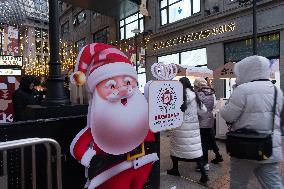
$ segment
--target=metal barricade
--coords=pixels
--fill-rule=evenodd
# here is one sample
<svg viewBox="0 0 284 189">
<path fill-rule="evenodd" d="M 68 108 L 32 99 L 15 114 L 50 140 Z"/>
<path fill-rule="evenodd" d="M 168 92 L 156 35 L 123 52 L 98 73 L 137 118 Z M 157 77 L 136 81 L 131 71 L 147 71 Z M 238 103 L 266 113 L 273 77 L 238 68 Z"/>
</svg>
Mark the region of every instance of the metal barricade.
<svg viewBox="0 0 284 189">
<path fill-rule="evenodd" d="M 31 152 L 32 162 L 31 166 L 32 172 L 32 189 L 37 189 L 37 184 L 36 179 L 37 181 L 36 162 L 36 146 L 41 144 L 45 146 L 46 152 L 46 160 L 47 158 L 46 167 L 46 176 L 47 174 L 46 182 L 47 184 L 46 189 L 53 189 L 52 180 L 52 152 L 51 145 L 55 148 L 56 153 L 55 157 L 56 167 L 56 183 L 57 189 L 62 189 L 62 182 L 61 153 L 61 148 L 57 141 L 49 138 L 29 138 L 27 139 L 23 139 L 4 142 L 0 142 L 0 155 L 2 151 L 2 166 L 0 161 L 0 166 L 3 169 L 2 176 L 0 172 L 0 181 L 1 189 L 8 189 L 8 176 L 9 178 L 7 167 L 7 151 L 9 150 L 20 149 L 20 159 L 21 169 L 20 167 L 21 175 L 21 189 L 25 189 L 25 166 L 24 159 L 25 157 L 24 148 L 31 147 Z"/>
</svg>

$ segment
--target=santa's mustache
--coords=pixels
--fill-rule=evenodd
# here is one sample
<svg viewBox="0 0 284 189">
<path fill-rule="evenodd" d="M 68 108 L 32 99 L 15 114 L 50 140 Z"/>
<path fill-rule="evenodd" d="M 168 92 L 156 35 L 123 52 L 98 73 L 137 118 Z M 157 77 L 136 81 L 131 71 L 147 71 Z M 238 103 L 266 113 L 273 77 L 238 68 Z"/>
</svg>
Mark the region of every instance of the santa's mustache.
<svg viewBox="0 0 284 189">
<path fill-rule="evenodd" d="M 113 93 L 106 97 L 108 101 L 112 102 L 119 101 L 122 99 L 127 98 L 128 98 L 134 94 L 136 88 L 128 87 L 127 90 L 128 91 L 127 94 L 123 95 L 119 95 L 119 90 L 117 89 L 113 91 Z"/>
</svg>

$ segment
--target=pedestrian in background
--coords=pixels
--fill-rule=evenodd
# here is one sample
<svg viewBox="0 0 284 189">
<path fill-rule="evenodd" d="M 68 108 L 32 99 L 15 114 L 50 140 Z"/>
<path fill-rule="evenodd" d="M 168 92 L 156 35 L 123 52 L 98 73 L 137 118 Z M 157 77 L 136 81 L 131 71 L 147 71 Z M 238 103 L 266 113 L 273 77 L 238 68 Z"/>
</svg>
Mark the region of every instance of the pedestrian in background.
<svg viewBox="0 0 284 189">
<path fill-rule="evenodd" d="M 215 158 L 211 161 L 211 163 L 218 164 L 218 163 L 223 161 L 223 159 L 219 151 L 215 138 L 214 119 L 213 110 L 215 106 L 216 102 L 215 92 L 214 89 L 213 89 L 208 86 L 208 82 L 203 78 L 197 78 L 194 82 L 194 88 L 201 102 L 206 106 L 207 110 L 206 112 L 201 113 L 198 115 L 200 130 L 201 140 L 203 153 L 203 157 L 205 164 L 205 169 L 209 171 L 208 156 L 208 151 L 212 149 L 215 154 Z"/>
<path fill-rule="evenodd" d="M 241 159 L 231 158 L 230 188 L 235 189 L 240 188 L 245 189 L 253 173 L 254 173 L 262 187 L 266 189 L 283 189 L 282 183 L 278 168 L 279 162 L 283 159 L 280 126 L 280 115 L 283 103 L 283 92 L 277 87 L 276 107 L 275 116 L 273 112 L 274 96 L 275 90 L 274 86 L 269 79 L 270 74 L 269 65 L 269 61 L 267 58 L 260 56 L 250 56 L 235 64 L 234 70 L 236 77 L 236 86 L 228 102 L 220 111 L 221 115 L 224 119 L 226 121 L 232 124 L 231 130 L 234 131 L 242 128 L 255 130 L 256 132 L 270 134 L 272 129 L 273 119 L 275 119 L 273 136 L 273 151 L 272 155 L 269 159 L 261 161 L 243 160 Z"/>
<path fill-rule="evenodd" d="M 35 97 L 34 90 L 35 82 L 35 78 L 31 76 L 23 76 L 21 79 L 19 87 L 13 94 L 12 101 L 13 101 L 14 117 L 14 121 L 21 121 L 25 120 L 24 110 L 28 104 L 29 105 L 39 104 Z"/>
<path fill-rule="evenodd" d="M 200 167 L 201 173 L 200 184 L 206 185 L 206 184 L 209 179 L 207 173 L 204 168 L 204 164 L 202 158 L 202 149 L 201 145 L 200 132 L 198 118 L 198 112 L 202 111 L 206 111 L 206 109 L 201 110 L 202 106 L 201 102 L 198 97 L 195 93 L 188 78 L 183 77 L 179 80 L 183 86 L 183 98 L 184 102 L 181 107 L 181 109 L 184 113 L 184 118 L 183 122 L 181 126 L 173 130 L 171 134 L 171 139 L 170 148 L 171 158 L 173 165 L 172 169 L 168 170 L 167 174 L 178 176 L 180 175 L 178 168 L 178 161 L 197 162 L 199 169 Z"/>
</svg>

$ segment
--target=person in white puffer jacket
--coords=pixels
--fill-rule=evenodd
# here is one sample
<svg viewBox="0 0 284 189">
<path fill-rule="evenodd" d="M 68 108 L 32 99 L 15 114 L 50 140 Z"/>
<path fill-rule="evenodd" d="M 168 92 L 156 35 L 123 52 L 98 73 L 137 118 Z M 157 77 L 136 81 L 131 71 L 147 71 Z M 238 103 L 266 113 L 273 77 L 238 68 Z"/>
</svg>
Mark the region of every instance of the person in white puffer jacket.
<svg viewBox="0 0 284 189">
<path fill-rule="evenodd" d="M 168 170 L 167 173 L 168 174 L 176 176 L 180 176 L 178 168 L 178 161 L 197 162 L 199 168 L 201 173 L 201 177 L 199 181 L 200 184 L 205 185 L 209 179 L 207 173 L 204 168 L 204 162 L 202 158 L 203 155 L 202 150 L 200 135 L 200 131 L 198 117 L 198 112 L 206 111 L 206 107 L 202 104 L 198 97 L 195 93 L 188 78 L 184 77 L 179 80 L 183 85 L 183 98 L 184 102 L 180 109 L 184 112 L 184 119 L 182 124 L 180 127 L 173 129 L 171 135 L 170 152 L 173 165 L 172 169 Z"/>
<path fill-rule="evenodd" d="M 273 84 L 269 81 L 270 71 L 269 67 L 271 62 L 266 58 L 261 56 L 250 56 L 235 64 L 234 70 L 236 77 L 236 86 L 228 102 L 220 111 L 221 115 L 225 121 L 232 123 L 232 131 L 243 128 L 256 130 L 258 132 L 267 133 L 271 133 L 273 120 L 273 111 L 274 95 L 275 89 Z M 231 158 L 231 171 L 230 188 L 233 189 L 240 188 L 245 189 L 253 173 L 253 171 L 262 187 L 266 189 L 282 189 L 283 187 L 279 173 L 278 166 L 279 162 L 283 159 L 281 140 L 280 123 L 280 114 L 282 109 L 283 99 L 283 92 L 277 87 L 277 96 L 273 140 L 273 154 L 269 159 L 262 161 L 240 160 L 242 159 Z"/>
</svg>

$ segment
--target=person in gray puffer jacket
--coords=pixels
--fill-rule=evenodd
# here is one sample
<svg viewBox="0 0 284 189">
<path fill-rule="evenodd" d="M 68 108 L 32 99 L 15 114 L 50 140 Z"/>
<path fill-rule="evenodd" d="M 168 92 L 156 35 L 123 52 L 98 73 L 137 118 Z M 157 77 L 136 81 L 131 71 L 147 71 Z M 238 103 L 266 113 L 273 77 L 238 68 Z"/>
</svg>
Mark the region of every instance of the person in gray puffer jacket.
<svg viewBox="0 0 284 189">
<path fill-rule="evenodd" d="M 247 188 L 247 185 L 254 171 L 254 173 L 262 187 L 266 189 L 284 189 L 278 169 L 279 162 L 283 160 L 280 126 L 280 115 L 283 103 L 283 93 L 277 86 L 276 108 L 275 115 L 273 115 L 273 109 L 275 89 L 274 86 L 269 79 L 270 73 L 270 62 L 267 58 L 260 56 L 250 56 L 235 64 L 234 70 L 236 77 L 236 86 L 228 102 L 220 111 L 221 115 L 225 121 L 230 122 L 232 125 L 231 129 L 234 131 L 242 128 L 251 129 L 261 133 L 271 133 L 273 120 L 275 118 L 273 137 L 273 152 L 271 157 L 263 161 L 256 161 L 231 158 L 230 189 Z"/>
<path fill-rule="evenodd" d="M 215 93 L 214 89 L 210 88 L 208 85 L 207 81 L 203 78 L 197 78 L 194 82 L 194 87 L 197 94 L 200 100 L 205 106 L 207 109 L 207 111 L 202 113 L 198 116 L 200 128 L 200 132 L 202 145 L 203 154 L 203 158 L 205 162 L 205 169 L 209 171 L 208 156 L 208 151 L 212 149 L 215 154 L 215 158 L 211 161 L 212 163 L 217 164 L 223 161 L 223 159 L 220 153 L 219 154 L 219 149 L 216 143 L 215 136 L 214 123 L 214 119 L 213 110 L 216 102 Z"/>
</svg>

